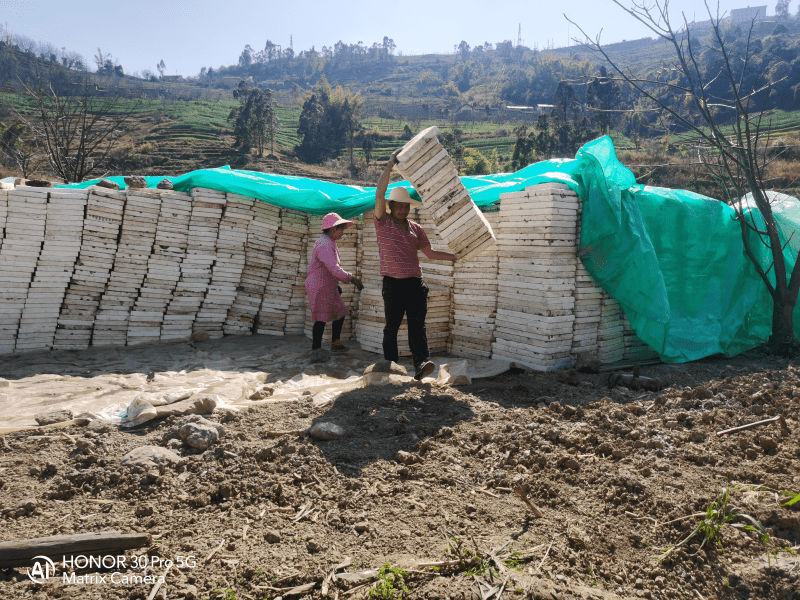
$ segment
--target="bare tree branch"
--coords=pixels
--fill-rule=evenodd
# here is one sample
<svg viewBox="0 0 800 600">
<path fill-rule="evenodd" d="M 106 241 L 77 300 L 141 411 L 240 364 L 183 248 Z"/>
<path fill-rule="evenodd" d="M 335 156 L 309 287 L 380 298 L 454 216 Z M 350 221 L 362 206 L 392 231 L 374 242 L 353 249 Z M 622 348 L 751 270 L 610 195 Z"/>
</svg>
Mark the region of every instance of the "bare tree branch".
<svg viewBox="0 0 800 600">
<path fill-rule="evenodd" d="M 125 99 L 118 95 L 102 95 L 87 73 L 62 85 L 54 84 L 52 79 L 40 73 L 34 83 L 21 82 L 25 94 L 33 102 L 34 110 L 30 113 L 12 107 L 13 112 L 30 130 L 45 150 L 50 166 L 57 175 L 67 183 L 80 182 L 90 175 L 103 170 L 116 143 L 116 136 L 123 131 L 126 123 L 139 107 L 140 101 Z"/>
<path fill-rule="evenodd" d="M 727 39 L 718 1 L 714 12 L 708 0 L 702 0 L 710 21 L 711 49 L 717 57 L 700 56 L 691 36 L 692 27 L 685 14 L 681 14 L 683 24 L 677 31 L 672 25 L 668 0 L 613 0 L 627 15 L 636 20 L 669 45 L 671 52 L 669 63 L 651 73 L 635 73 L 631 67 L 620 64 L 611 57 L 601 42 L 601 33 L 592 38 L 574 21 L 564 16 L 585 38 L 576 42 L 612 67 L 614 80 L 623 81 L 636 96 L 654 107 L 666 131 L 675 126 L 695 140 L 698 160 L 717 184 L 727 203 L 734 209 L 740 228 L 743 248 L 773 301 L 773 328 L 771 340 L 773 347 L 785 349 L 795 342 L 791 313 L 800 291 L 800 261 L 796 257 L 787 283 L 787 265 L 784 253 L 790 241 L 781 241 L 767 189 L 766 170 L 782 153 L 772 153 L 772 129 L 766 104 L 771 89 L 787 80 L 765 81 L 765 75 L 754 66 L 754 21 L 738 43 Z M 650 176 L 651 171 L 638 179 Z M 745 202 L 745 195 L 753 200 Z"/>
</svg>

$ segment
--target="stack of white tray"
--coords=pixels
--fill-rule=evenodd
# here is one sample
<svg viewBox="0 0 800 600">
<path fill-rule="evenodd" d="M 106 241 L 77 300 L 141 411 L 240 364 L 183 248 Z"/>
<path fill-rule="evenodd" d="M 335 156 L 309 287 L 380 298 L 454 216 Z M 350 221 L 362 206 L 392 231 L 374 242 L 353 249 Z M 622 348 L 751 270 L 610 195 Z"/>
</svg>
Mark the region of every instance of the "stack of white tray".
<svg viewBox="0 0 800 600">
<path fill-rule="evenodd" d="M 454 265 L 453 261 L 428 259 L 423 253 L 419 252 L 418 255 L 423 277 L 426 283 L 446 287 L 453 287 L 453 281 Z M 414 209 L 413 215 L 408 218 L 419 224 L 425 232 L 433 250 L 443 252 L 450 252 L 449 247 L 440 235 L 435 223 L 424 206 Z"/>
<path fill-rule="evenodd" d="M 155 231 L 155 239 L 152 253 L 148 259 L 147 273 L 130 315 L 127 345 L 159 342 L 164 334 L 163 317 L 171 300 L 181 273 L 181 264 L 186 255 L 189 221 L 191 213 L 191 197 L 187 194 L 173 191 L 159 190 L 161 207 Z M 164 339 L 170 340 L 168 330 Z"/>
<path fill-rule="evenodd" d="M 597 335 L 602 310 L 600 300 L 602 296 L 602 289 L 598 286 L 579 259 L 576 259 L 576 279 L 575 300 L 572 354 L 576 355 L 587 353 L 591 355 L 596 355 L 598 346 Z"/>
<path fill-rule="evenodd" d="M 249 223 L 253 218 L 252 204 L 239 201 L 237 197 L 227 196 L 227 203 L 220 223 L 216 247 L 216 258 L 209 287 L 194 323 L 194 331 L 206 331 L 213 340 L 224 336 L 223 327 L 228 313 L 234 302 L 237 294 L 237 287 L 241 278 L 245 263 L 245 251 L 247 240 Z"/>
<path fill-rule="evenodd" d="M 365 288 L 372 288 L 381 291 L 383 278 L 380 274 L 380 262 L 374 218 L 374 211 L 369 211 L 363 214 L 363 226 L 361 230 L 360 249 L 360 260 L 359 264 L 360 272 L 360 277 Z"/>
<path fill-rule="evenodd" d="M 640 339 L 626 317 L 623 316 L 623 343 L 624 347 L 623 360 L 633 362 L 657 359 L 659 355 L 657 351 L 650 347 L 647 343 Z"/>
<path fill-rule="evenodd" d="M 284 333 L 288 335 L 297 335 L 303 333 L 306 309 L 308 303 L 304 285 L 308 267 L 308 257 L 307 253 L 309 236 L 308 222 L 309 215 L 301 212 L 285 209 L 283 216 L 284 230 L 291 229 L 298 233 L 303 233 L 299 250 L 299 259 L 294 280 L 289 308 L 287 312 Z"/>
<path fill-rule="evenodd" d="M 126 197 L 126 193 L 93 186 L 89 190 L 80 254 L 64 300 L 53 345 L 53 349 L 85 349 L 91 344 L 92 334 L 97 310 L 106 287 L 116 254 Z"/>
<path fill-rule="evenodd" d="M 360 275 L 364 288 L 359 295 L 358 318 L 355 326 L 356 338 L 363 349 L 383 354 L 382 345 L 384 316 L 382 296 L 382 286 L 383 278 L 380 274 L 380 264 L 373 210 L 363 214 L 363 227 L 361 231 L 360 266 Z"/>
<path fill-rule="evenodd" d="M 188 282 L 192 284 L 191 292 L 195 294 L 194 298 L 198 305 L 192 321 L 192 334 L 206 332 L 207 319 L 203 319 L 198 322 L 199 312 L 209 290 L 214 266 L 217 259 L 217 242 L 219 234 L 219 227 L 227 201 L 225 193 L 219 191 L 201 188 L 192 189 L 193 205 L 192 216 L 190 221 L 189 244 L 187 251 L 187 258 L 183 261 L 186 268 L 181 271 L 189 275 Z M 202 240 L 194 240 L 198 232 L 203 236 Z M 185 281 L 184 276 L 178 286 L 179 290 Z"/>
<path fill-rule="evenodd" d="M 498 266 L 497 245 L 467 261 L 455 262 L 453 293 L 453 317 L 448 351 L 455 356 L 470 358 L 487 358 L 491 357 L 495 326 L 497 303 L 497 284 Z M 483 214 L 494 230 L 498 226 L 499 211 Z"/>
<path fill-rule="evenodd" d="M 308 233 L 307 214 L 297 211 L 283 208 L 281 212 L 281 225 L 276 234 L 276 239 L 273 251 L 273 262 L 258 317 L 257 333 L 284 336 L 287 324 L 287 315 L 292 305 L 293 288 L 296 284 L 301 256 L 304 251 Z M 301 309 L 295 303 L 293 313 Z M 304 319 L 304 308 L 302 312 Z"/>
<path fill-rule="evenodd" d="M 163 319 L 161 333 L 161 340 L 187 339 L 192 335 L 194 320 L 207 291 L 216 255 L 216 242 L 223 209 L 226 202 L 224 193 L 195 187 L 191 192 L 191 211 L 187 238 L 186 255 L 181 264 L 181 275 Z"/>
<path fill-rule="evenodd" d="M 287 311 L 286 324 L 284 331 L 285 335 L 297 335 L 303 333 L 306 313 L 309 305 L 305 289 L 305 281 L 308 269 L 309 260 L 308 257 L 309 235 L 304 236 L 297 271 L 292 289 L 292 293 L 289 310 Z"/>
<path fill-rule="evenodd" d="M 18 342 L 17 337 L 20 325 L 20 321 L 45 237 L 45 225 L 48 194 L 47 189 L 20 187 L 9 192 L 5 234 L 0 252 L 0 284 L 3 288 L 0 292 L 0 353 L 13 352 Z M 24 345 L 26 340 L 22 339 L 20 343 Z"/>
<path fill-rule="evenodd" d="M 598 325 L 597 337 L 598 341 L 597 357 L 601 363 L 606 364 L 622 361 L 624 357 L 624 327 L 623 323 L 624 315 L 619 303 L 604 290 L 601 295 L 601 319 Z"/>
<path fill-rule="evenodd" d="M 339 248 L 341 264 L 344 270 L 359 278 L 359 269 L 358 260 L 360 237 L 360 233 L 363 227 L 363 221 L 362 216 L 349 218 L 355 223 L 346 229 L 342 237 L 337 244 Z M 341 285 L 343 300 L 350 310 L 350 315 L 346 317 L 343 325 L 341 339 L 352 339 L 355 335 L 354 323 L 358 313 L 359 292 L 353 284 Z"/>
<path fill-rule="evenodd" d="M 569 365 L 572 340 L 577 238 L 576 228 L 579 199 L 563 184 L 549 183 L 530 187 L 524 191 L 501 194 L 498 234 L 498 302 L 493 357 L 519 362 L 538 370 L 550 370 Z"/>
<path fill-rule="evenodd" d="M 147 265 L 153 246 L 160 210 L 160 194 L 157 190 L 137 189 L 128 189 L 119 241 L 113 268 L 95 320 L 92 345 L 126 345 L 128 337 L 130 312 L 139 294 L 139 290 L 147 273 Z M 145 322 L 131 328 L 131 337 L 158 329 L 159 323 Z"/>
<path fill-rule="evenodd" d="M 575 299 L 572 353 L 575 357 L 580 354 L 588 354 L 596 357 L 598 344 L 597 339 L 597 331 L 601 316 L 601 305 L 602 289 L 594 280 L 584 266 L 579 256 L 576 256 L 576 285 L 574 293 Z M 577 237 L 580 242 L 581 236 L 581 222 L 582 209 L 579 208 L 577 219 Z M 583 207 L 581 202 L 578 207 Z"/>
<path fill-rule="evenodd" d="M 239 284 L 237 296 L 227 316 L 224 328 L 225 334 L 248 335 L 253 332 L 254 325 L 262 300 L 272 266 L 272 257 L 277 231 L 280 226 L 280 208 L 253 199 L 252 209 L 253 217 L 248 226 L 248 235 L 245 256 L 245 264 Z M 245 203 L 244 198 L 229 193 L 228 197 L 234 197 L 240 202 Z"/>
<path fill-rule="evenodd" d="M 457 169 L 436 136 L 440 131 L 434 126 L 422 131 L 406 144 L 397 156 L 398 162 L 397 169 L 414 187 L 419 194 L 426 210 L 431 216 L 448 247 L 460 260 L 466 260 L 487 250 L 495 243 L 495 238 L 491 227 L 473 202 L 458 176 Z"/>
<path fill-rule="evenodd" d="M 58 190 L 50 190 L 46 212 L 45 239 L 21 318 L 16 347 L 17 352 L 52 348 L 64 297 L 72 276 L 81 246 L 85 208 L 88 196 L 85 190 Z"/>
</svg>

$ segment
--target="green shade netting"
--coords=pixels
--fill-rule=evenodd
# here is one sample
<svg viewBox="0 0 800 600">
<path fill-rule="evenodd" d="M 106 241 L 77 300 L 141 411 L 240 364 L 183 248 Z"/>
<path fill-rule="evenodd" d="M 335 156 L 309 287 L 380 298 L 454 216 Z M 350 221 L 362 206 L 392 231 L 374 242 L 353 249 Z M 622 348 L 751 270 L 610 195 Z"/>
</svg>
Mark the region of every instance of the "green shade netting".
<svg viewBox="0 0 800 600">
<path fill-rule="evenodd" d="M 604 137 L 584 145 L 573 159 L 557 159 L 536 163 L 514 173 L 461 178 L 477 206 L 486 208 L 498 202 L 500 194 L 523 190 L 528 186 L 554 181 L 566 184 L 583 199 L 580 257 L 593 278 L 620 303 L 636 334 L 659 353 L 665 362 L 685 362 L 718 353 L 734 355 L 767 341 L 771 330 L 772 300 L 745 251 L 734 209 L 719 201 L 687 191 L 637 185 L 633 173 L 618 161 L 611 138 Z M 336 184 L 296 177 L 222 168 L 198 170 L 170 179 L 176 191 L 188 192 L 195 187 L 215 189 L 257 198 L 276 206 L 304 211 L 317 216 L 335 212 L 347 218 L 373 209 L 375 188 Z M 789 272 L 800 247 L 800 235 L 792 236 L 800 222 L 800 205 L 794 197 L 775 196 L 774 211 L 782 239 L 790 241 L 785 252 Z M 754 237 L 751 245 L 765 271 L 771 263 L 768 249 Z M 406 181 L 389 187 L 407 187 L 415 199 L 419 197 Z M 146 177 L 149 187 L 153 187 L 165 177 Z M 84 188 L 99 182 L 95 180 L 66 186 Z M 108 177 L 125 189 L 123 177 Z M 800 318 L 795 314 L 795 326 L 800 332 Z M 761 214 L 752 210 L 757 225 Z"/>
</svg>

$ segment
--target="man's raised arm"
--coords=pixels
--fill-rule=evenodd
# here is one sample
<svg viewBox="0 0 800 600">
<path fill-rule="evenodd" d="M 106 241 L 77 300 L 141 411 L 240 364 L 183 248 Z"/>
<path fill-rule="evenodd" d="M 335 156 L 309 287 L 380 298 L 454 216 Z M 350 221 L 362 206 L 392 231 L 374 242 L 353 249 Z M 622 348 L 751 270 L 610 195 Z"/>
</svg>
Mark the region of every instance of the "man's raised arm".
<svg viewBox="0 0 800 600">
<path fill-rule="evenodd" d="M 375 218 L 381 220 L 386 213 L 386 202 L 385 197 L 391 175 L 392 170 L 394 166 L 398 162 L 396 156 L 400 150 L 397 150 L 392 153 L 380 178 L 376 189 Z"/>
</svg>

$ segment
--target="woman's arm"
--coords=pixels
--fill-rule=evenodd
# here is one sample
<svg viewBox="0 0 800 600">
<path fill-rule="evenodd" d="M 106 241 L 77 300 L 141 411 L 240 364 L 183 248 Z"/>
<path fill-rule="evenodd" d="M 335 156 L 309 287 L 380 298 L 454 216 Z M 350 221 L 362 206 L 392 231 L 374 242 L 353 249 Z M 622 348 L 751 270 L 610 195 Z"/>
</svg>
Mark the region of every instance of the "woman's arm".
<svg viewBox="0 0 800 600">
<path fill-rule="evenodd" d="M 322 262 L 334 278 L 344 283 L 348 283 L 352 280 L 353 276 L 342 269 L 337 259 L 335 250 L 331 242 L 318 250 L 317 258 Z"/>
</svg>

